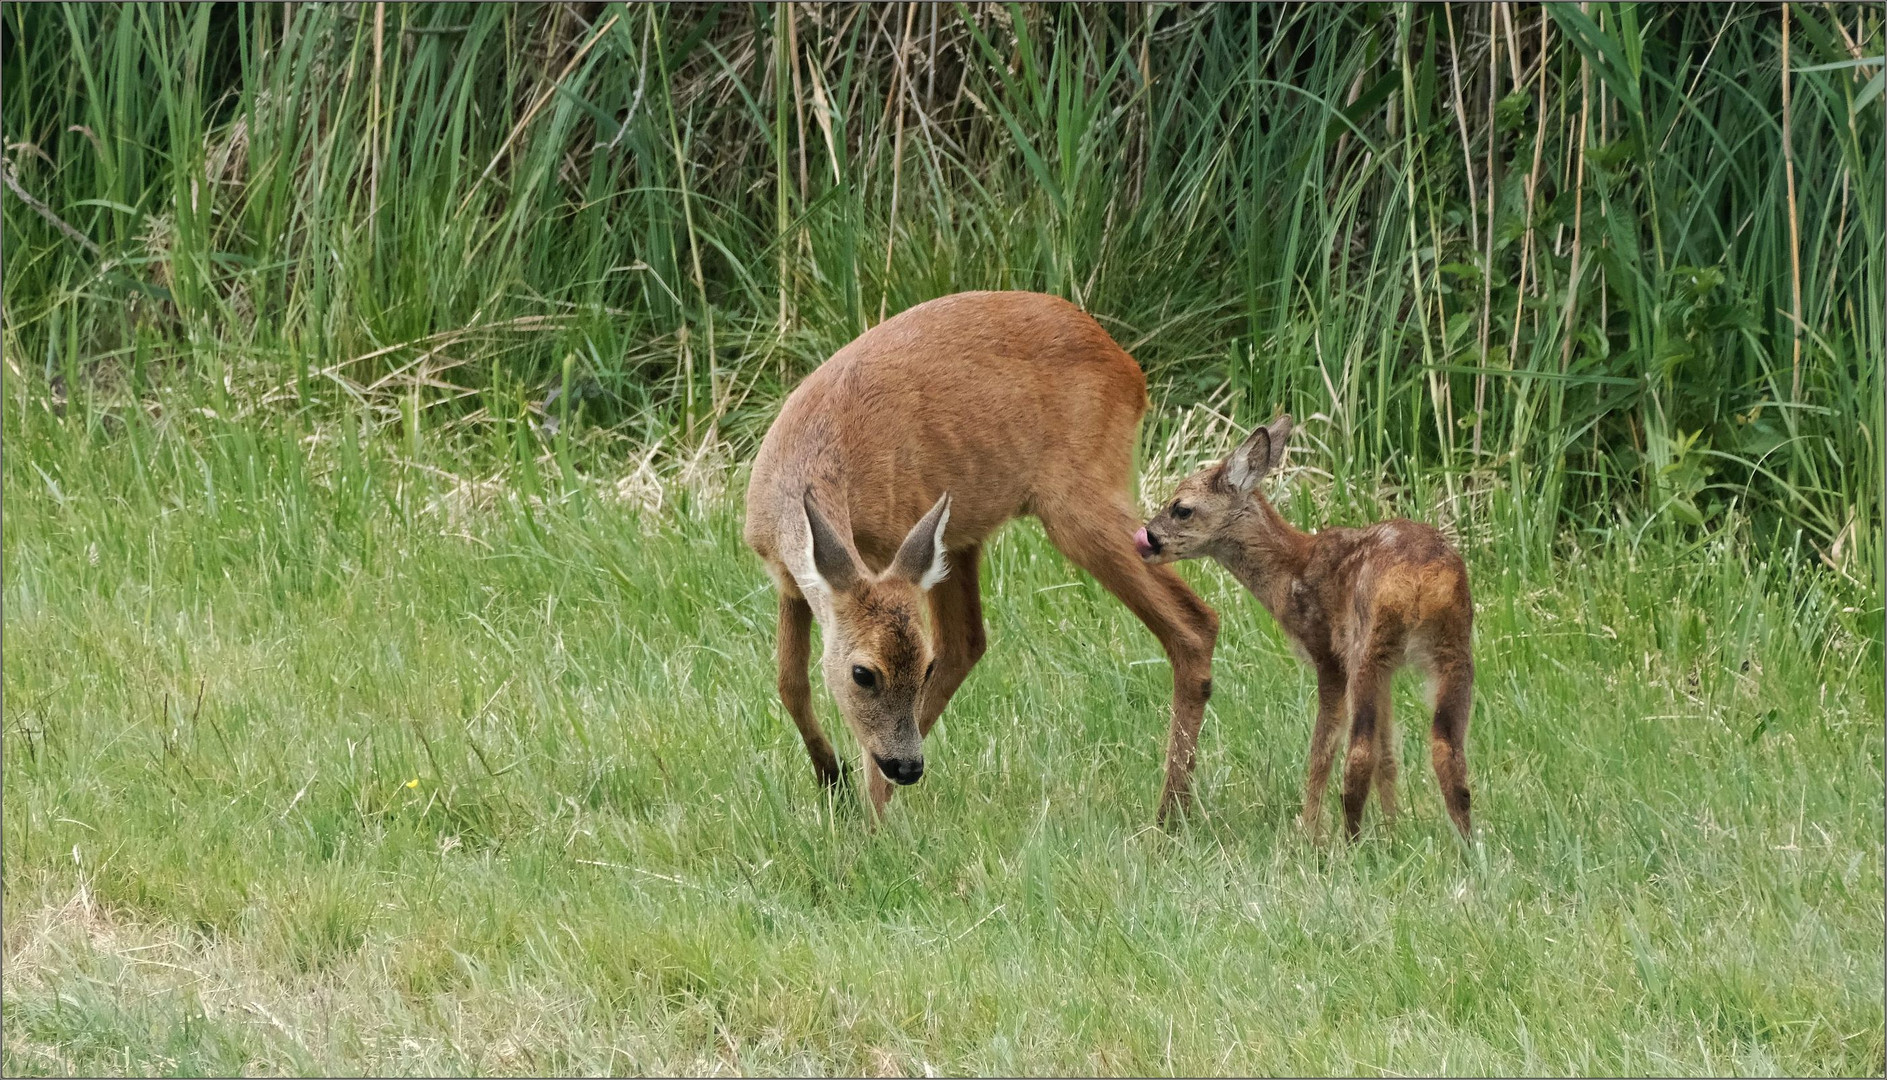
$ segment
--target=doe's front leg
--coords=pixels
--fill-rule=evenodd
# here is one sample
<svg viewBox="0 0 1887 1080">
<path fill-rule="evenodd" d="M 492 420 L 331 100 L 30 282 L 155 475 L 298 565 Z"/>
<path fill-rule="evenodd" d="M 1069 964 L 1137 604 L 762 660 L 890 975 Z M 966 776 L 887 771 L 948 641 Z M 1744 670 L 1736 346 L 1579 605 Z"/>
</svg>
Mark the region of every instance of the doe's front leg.
<svg viewBox="0 0 1887 1080">
<path fill-rule="evenodd" d="M 893 784 L 872 759 L 868 751 L 862 753 L 861 767 L 867 778 L 868 823 L 875 827 L 882 817 L 893 792 Z"/>
<path fill-rule="evenodd" d="M 844 780 L 844 770 L 813 710 L 809 671 L 811 647 L 810 632 L 813 613 L 804 597 L 781 592 L 778 621 L 778 691 L 784 705 L 801 736 L 818 779 L 828 788 L 836 788 Z"/>
</svg>

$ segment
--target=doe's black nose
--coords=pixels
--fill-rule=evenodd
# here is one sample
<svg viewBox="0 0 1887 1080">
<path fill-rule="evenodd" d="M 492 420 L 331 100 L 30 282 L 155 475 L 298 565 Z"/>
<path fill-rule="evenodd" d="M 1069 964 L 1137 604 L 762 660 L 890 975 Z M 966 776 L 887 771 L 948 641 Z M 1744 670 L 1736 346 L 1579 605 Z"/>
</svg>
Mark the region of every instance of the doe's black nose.
<svg viewBox="0 0 1887 1080">
<path fill-rule="evenodd" d="M 924 761 L 920 758 L 911 759 L 891 758 L 874 755 L 874 760 L 881 771 L 887 778 L 901 785 L 915 784 L 922 777 L 924 770 Z"/>
</svg>

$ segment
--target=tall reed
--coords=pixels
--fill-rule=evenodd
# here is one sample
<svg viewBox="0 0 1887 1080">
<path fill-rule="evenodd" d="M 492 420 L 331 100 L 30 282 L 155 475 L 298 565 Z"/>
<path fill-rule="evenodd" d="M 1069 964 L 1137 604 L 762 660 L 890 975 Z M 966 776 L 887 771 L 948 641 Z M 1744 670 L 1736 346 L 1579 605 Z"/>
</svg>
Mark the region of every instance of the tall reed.
<svg viewBox="0 0 1887 1080">
<path fill-rule="evenodd" d="M 1286 407 L 1313 418 L 1344 498 L 1368 502 L 1383 482 L 1434 486 L 1466 527 L 1496 528 L 1541 555 L 1590 535 L 1687 543 L 1725 528 L 1824 563 L 1879 595 L 1884 267 L 1883 17 L 1866 4 L 1788 6 L 1735 5 L 801 5 L 9 5 L 4 13 L 5 359 L 19 402 L 69 397 L 111 407 L 160 384 L 196 385 L 219 406 L 307 419 L 365 407 L 408 433 L 519 421 L 558 386 L 579 399 L 579 417 L 652 439 L 753 441 L 785 386 L 881 315 L 958 288 L 1031 288 L 1066 294 L 1102 317 L 1175 409 L 1208 400 L 1247 423 Z"/>
</svg>

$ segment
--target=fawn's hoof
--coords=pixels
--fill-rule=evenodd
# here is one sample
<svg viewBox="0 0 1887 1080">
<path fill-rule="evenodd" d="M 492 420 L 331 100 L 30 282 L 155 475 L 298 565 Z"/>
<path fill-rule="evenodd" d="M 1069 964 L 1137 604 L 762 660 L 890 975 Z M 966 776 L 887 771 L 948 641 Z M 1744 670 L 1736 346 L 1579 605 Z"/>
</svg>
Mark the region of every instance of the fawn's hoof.
<svg viewBox="0 0 1887 1080">
<path fill-rule="evenodd" d="M 1156 817 L 1157 824 L 1164 829 L 1174 827 L 1187 817 L 1193 808 L 1193 800 L 1190 795 L 1174 795 L 1170 793 L 1163 797 Z"/>
</svg>

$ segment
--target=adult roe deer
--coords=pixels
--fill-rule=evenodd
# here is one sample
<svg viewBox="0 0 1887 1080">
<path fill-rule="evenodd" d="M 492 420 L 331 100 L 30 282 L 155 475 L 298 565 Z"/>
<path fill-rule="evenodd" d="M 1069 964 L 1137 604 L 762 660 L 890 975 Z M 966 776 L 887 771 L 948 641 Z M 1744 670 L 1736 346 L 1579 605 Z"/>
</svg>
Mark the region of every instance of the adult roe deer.
<svg viewBox="0 0 1887 1080">
<path fill-rule="evenodd" d="M 817 368 L 791 393 L 758 450 L 748 489 L 745 540 L 763 559 L 779 590 L 778 663 L 780 693 L 823 783 L 836 786 L 844 773 L 813 711 L 808 673 L 811 620 L 821 622 L 825 680 L 863 751 L 873 817 L 891 796 L 891 782 L 914 784 L 924 773 L 922 740 L 986 648 L 978 578 L 981 543 L 1008 519 L 1033 514 L 1056 546 L 1126 604 L 1158 636 L 1175 679 L 1161 820 L 1186 800 L 1218 626 L 1217 616 L 1170 568 L 1144 564 L 1132 543 L 1137 520 L 1127 496 L 1135 432 L 1147 404 L 1144 376 L 1134 360 L 1088 315 L 1064 299 L 1026 292 L 967 292 L 922 303 L 867 331 Z"/>
<path fill-rule="evenodd" d="M 1447 811 L 1464 838 L 1471 833 L 1464 749 L 1472 698 L 1473 665 L 1470 647 L 1473 612 L 1465 564 L 1438 530 L 1400 518 L 1359 529 L 1335 528 L 1308 535 L 1288 525 L 1257 487 L 1265 474 L 1282 462 L 1293 420 L 1284 416 L 1254 430 L 1228 458 L 1200 470 L 1179 483 L 1174 496 L 1135 536 L 1136 547 L 1149 564 L 1210 556 L 1255 594 L 1317 674 L 1319 705 L 1311 742 L 1304 820 L 1313 837 L 1321 833 L 1322 802 L 1337 738 L 1347 718 L 1351 732 L 1342 793 L 1348 837 L 1356 838 L 1372 778 L 1376 782 L 1385 819 L 1394 817 L 1397 767 L 1391 713 L 1391 677 L 1403 665 L 1415 666 L 1428 676 L 1434 704 L 1430 753 Z"/>
</svg>

